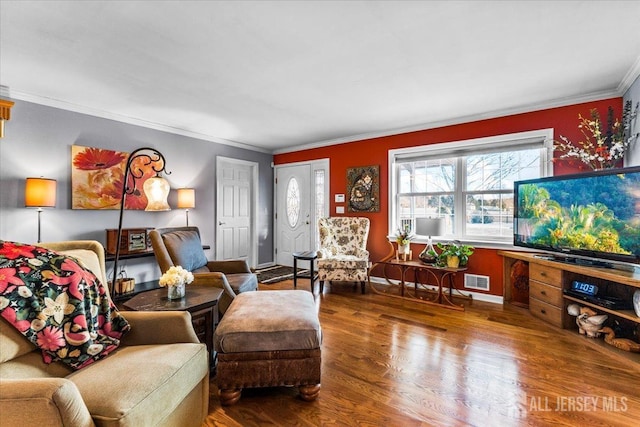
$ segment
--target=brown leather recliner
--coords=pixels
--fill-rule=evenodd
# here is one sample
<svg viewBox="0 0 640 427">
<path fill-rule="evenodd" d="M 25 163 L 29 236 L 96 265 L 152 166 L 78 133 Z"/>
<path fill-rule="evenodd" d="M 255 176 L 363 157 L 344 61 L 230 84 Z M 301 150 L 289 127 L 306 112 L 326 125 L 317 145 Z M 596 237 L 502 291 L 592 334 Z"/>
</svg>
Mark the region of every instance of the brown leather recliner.
<svg viewBox="0 0 640 427">
<path fill-rule="evenodd" d="M 233 299 L 238 293 L 257 290 L 258 284 L 256 275 L 251 272 L 246 260 L 208 261 L 203 249 L 198 227 L 173 227 L 155 229 L 150 232 L 151 241 L 156 259 L 162 272 L 166 272 L 171 266 L 180 266 L 194 274 L 194 282 L 188 286 L 215 286 L 226 290 L 218 303 L 220 316 L 224 314 Z"/>
</svg>

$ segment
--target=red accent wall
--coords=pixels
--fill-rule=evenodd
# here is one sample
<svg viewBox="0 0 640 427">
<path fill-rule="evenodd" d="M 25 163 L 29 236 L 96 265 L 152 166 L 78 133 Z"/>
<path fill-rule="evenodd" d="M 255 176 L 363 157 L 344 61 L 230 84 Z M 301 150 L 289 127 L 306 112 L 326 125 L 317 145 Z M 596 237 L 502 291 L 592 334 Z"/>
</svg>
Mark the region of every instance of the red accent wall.
<svg viewBox="0 0 640 427">
<path fill-rule="evenodd" d="M 346 168 L 373 165 L 380 165 L 380 213 L 345 213 L 350 216 L 365 216 L 370 218 L 371 224 L 368 247 L 373 263 L 388 254 L 387 234 L 388 228 L 388 151 L 393 149 L 457 141 L 549 128 L 554 128 L 554 139 L 558 140 L 560 135 L 567 137 L 571 142 L 578 142 L 584 138 L 578 127 L 579 122 L 578 115 L 589 118 L 591 109 L 597 109 L 605 125 L 608 107 L 613 107 L 615 117 L 620 117 L 622 110 L 622 98 L 613 98 L 603 100 L 548 109 L 484 120 L 406 133 L 275 155 L 274 160 L 275 165 L 328 158 L 330 161 L 330 215 L 335 216 L 334 193 L 346 194 Z M 502 259 L 495 250 L 478 248 L 469 259 L 469 273 L 490 276 L 491 294 L 503 296 Z M 562 159 L 554 164 L 555 175 L 579 172 L 585 168 L 580 165 L 569 164 Z M 412 248 L 414 256 L 423 249 L 424 245 L 413 244 Z M 462 286 L 462 275 L 458 275 L 458 287 Z"/>
</svg>

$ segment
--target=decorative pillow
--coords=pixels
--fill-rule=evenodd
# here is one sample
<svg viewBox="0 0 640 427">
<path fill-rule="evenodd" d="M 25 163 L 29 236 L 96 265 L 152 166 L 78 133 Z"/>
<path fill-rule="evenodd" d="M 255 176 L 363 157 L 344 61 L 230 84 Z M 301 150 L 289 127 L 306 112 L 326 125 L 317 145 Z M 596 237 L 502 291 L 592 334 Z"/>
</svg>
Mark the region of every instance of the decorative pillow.
<svg viewBox="0 0 640 427">
<path fill-rule="evenodd" d="M 103 358 L 119 346 L 121 336 L 131 328 L 128 322 L 122 317 L 108 297 L 104 286 L 93 273 L 80 265 L 75 259 L 41 247 L 0 240 L 0 314 L 31 342 L 42 351 L 45 364 L 57 359 L 75 369 L 79 369 Z"/>
<path fill-rule="evenodd" d="M 163 234 L 162 238 L 171 258 L 176 266 L 180 266 L 188 271 L 194 271 L 202 267 L 207 265 L 208 261 L 204 252 L 199 235 L 196 231 L 178 230 Z"/>
</svg>

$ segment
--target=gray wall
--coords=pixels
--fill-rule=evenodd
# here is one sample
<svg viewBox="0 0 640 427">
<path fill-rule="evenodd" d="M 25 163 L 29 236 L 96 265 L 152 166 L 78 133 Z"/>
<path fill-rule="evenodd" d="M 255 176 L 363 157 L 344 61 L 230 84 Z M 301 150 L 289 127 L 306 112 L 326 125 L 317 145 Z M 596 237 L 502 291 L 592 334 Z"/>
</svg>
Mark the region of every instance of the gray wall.
<svg viewBox="0 0 640 427">
<path fill-rule="evenodd" d="M 625 166 L 640 166 L 640 136 L 634 140 L 630 151 L 625 159 Z M 623 99 L 625 103 L 628 99 L 632 101 L 633 109 L 640 101 L 640 77 L 638 77 L 624 95 Z M 640 133 L 640 114 L 631 122 L 632 133 Z"/>
<path fill-rule="evenodd" d="M 196 188 L 196 207 L 189 212 L 189 224 L 200 227 L 203 243 L 213 247 L 207 254 L 211 260 L 215 257 L 216 156 L 221 156 L 259 162 L 259 203 L 258 212 L 259 266 L 273 262 L 273 170 L 271 165 L 273 155 L 168 133 L 133 125 L 18 100 L 14 100 L 15 104 L 11 112 L 11 120 L 5 123 L 5 137 L 0 140 L 0 239 L 31 243 L 37 241 L 37 213 L 35 209 L 24 207 L 24 192 L 25 178 L 41 176 L 57 180 L 57 206 L 53 209 L 44 209 L 42 216 L 42 240 L 46 242 L 75 239 L 94 239 L 106 244 L 105 229 L 118 227 L 119 210 L 71 210 L 71 145 L 81 145 L 129 152 L 141 147 L 157 148 L 165 157 L 170 175 L 165 175 L 171 186 L 169 204 L 175 208 L 177 199 L 175 189 L 182 187 Z M 179 226 L 185 225 L 185 212 L 181 208 L 165 212 L 125 211 L 123 228 Z M 122 262 L 128 274 L 139 282 L 159 278 L 160 272 L 153 257 L 140 260 L 129 260 Z"/>
</svg>

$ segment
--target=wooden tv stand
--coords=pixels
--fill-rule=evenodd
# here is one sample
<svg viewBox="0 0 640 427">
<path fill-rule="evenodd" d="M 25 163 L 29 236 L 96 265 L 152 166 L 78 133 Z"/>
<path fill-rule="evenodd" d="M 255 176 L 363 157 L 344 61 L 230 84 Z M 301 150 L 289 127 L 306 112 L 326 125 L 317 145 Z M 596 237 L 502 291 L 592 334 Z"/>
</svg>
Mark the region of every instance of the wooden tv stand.
<svg viewBox="0 0 640 427">
<path fill-rule="evenodd" d="M 503 258 L 503 274 L 505 294 L 504 298 L 505 302 L 511 302 L 511 268 L 519 260 L 526 262 L 529 267 L 529 309 L 532 315 L 552 325 L 577 335 L 576 318 L 568 314 L 567 309 L 568 305 L 574 303 L 592 308 L 600 314 L 610 315 L 608 321 L 615 320 L 636 331 L 637 336 L 640 336 L 640 319 L 633 310 L 614 310 L 567 295 L 563 292 L 571 287 L 574 280 L 597 285 L 600 290 L 599 294 L 614 296 L 631 302 L 634 291 L 640 288 L 640 273 L 636 272 L 588 266 L 540 258 L 535 255 L 546 255 L 527 252 L 497 251 Z M 606 349 L 629 360 L 640 362 L 640 354 L 626 352 L 606 344 L 601 337 L 596 339 L 583 338 L 597 347 Z"/>
</svg>

